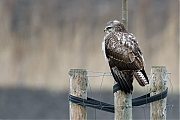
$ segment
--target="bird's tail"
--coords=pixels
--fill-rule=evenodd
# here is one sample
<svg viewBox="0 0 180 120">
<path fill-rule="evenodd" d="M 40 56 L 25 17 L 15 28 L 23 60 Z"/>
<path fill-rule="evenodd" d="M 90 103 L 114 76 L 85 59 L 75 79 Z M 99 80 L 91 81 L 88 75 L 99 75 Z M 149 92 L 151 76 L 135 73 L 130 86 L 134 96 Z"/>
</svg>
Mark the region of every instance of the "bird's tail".
<svg viewBox="0 0 180 120">
<path fill-rule="evenodd" d="M 145 85 L 149 84 L 149 81 L 146 73 L 144 69 L 143 67 L 143 69 L 138 71 L 134 72 L 134 75 L 136 79 L 141 86 L 145 86 Z"/>
</svg>

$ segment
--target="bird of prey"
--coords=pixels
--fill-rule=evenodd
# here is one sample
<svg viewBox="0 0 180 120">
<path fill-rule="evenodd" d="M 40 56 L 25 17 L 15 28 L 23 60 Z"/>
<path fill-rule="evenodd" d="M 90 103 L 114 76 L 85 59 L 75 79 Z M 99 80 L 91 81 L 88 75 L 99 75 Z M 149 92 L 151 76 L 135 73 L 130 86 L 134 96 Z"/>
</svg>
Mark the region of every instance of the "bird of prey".
<svg viewBox="0 0 180 120">
<path fill-rule="evenodd" d="M 119 21 L 115 20 L 108 22 L 104 30 L 105 33 L 106 31 L 106 34 L 102 43 L 102 50 L 104 51 L 105 59 L 108 61 L 109 65 L 112 75 L 119 86 L 121 91 L 123 91 L 127 94 L 128 93 L 132 93 L 133 89 L 133 84 L 132 86 L 133 80 L 133 76 L 134 76 L 140 85 L 143 86 L 149 84 L 149 81 L 146 73 L 144 69 L 145 64 L 143 56 L 137 41 L 134 35 L 126 30 L 124 25 Z"/>
</svg>

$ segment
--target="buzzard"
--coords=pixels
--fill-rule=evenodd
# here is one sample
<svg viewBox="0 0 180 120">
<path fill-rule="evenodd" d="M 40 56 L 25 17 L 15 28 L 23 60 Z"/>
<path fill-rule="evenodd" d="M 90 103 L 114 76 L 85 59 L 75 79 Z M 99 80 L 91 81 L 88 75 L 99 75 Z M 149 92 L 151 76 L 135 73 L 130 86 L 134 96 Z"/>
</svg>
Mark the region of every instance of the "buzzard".
<svg viewBox="0 0 180 120">
<path fill-rule="evenodd" d="M 133 76 L 134 76 L 140 85 L 143 86 L 149 84 L 149 81 L 145 71 L 144 68 L 145 65 L 143 56 L 137 41 L 134 35 L 126 30 L 124 25 L 119 21 L 115 20 L 108 22 L 104 30 L 105 33 L 106 31 L 106 34 L 102 43 L 102 50 L 104 51 L 105 59 L 108 60 L 110 68 L 112 75 L 119 86 L 121 91 L 123 91 L 127 94 L 128 93 L 132 93 L 133 89 L 133 84 L 132 86 L 133 80 Z"/>
</svg>

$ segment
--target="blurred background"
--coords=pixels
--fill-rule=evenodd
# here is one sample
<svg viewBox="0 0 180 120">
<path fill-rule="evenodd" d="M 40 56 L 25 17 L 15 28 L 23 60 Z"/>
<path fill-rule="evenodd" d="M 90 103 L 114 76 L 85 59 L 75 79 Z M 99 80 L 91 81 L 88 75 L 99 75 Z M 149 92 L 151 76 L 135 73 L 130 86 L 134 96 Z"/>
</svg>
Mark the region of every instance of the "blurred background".
<svg viewBox="0 0 180 120">
<path fill-rule="evenodd" d="M 121 5 L 122 0 L 34 0 L 0 0 L 0 87 L 0 118 L 12 118 L 21 119 L 25 118 L 34 119 L 69 119 L 69 106 L 68 102 L 69 80 L 68 72 L 72 68 L 86 68 L 91 75 L 93 70 L 93 72 L 110 72 L 108 64 L 105 60 L 101 46 L 102 41 L 105 34 L 103 31 L 107 22 L 114 19 L 121 20 Z M 150 75 L 151 66 L 166 66 L 171 75 L 168 75 L 170 91 L 169 104 L 173 104 L 174 108 L 167 108 L 171 119 L 179 119 L 179 40 L 179 12 L 177 0 L 154 0 L 128 0 L 129 27 L 128 31 L 133 33 L 137 38 L 145 59 L 147 75 Z M 113 103 L 113 95 L 112 91 L 113 81 L 112 77 L 105 77 L 102 82 L 102 76 L 98 77 L 90 77 L 89 82 L 93 96 Z M 88 115 L 88 119 L 113 119 L 113 114 L 90 109 Z M 141 108 L 133 111 L 133 119 L 143 119 L 148 118 L 148 110 L 145 111 Z M 145 88 L 140 88 L 136 81 L 134 81 L 134 94 L 139 95 L 147 89 Z M 142 111 L 147 114 L 139 115 Z"/>
</svg>

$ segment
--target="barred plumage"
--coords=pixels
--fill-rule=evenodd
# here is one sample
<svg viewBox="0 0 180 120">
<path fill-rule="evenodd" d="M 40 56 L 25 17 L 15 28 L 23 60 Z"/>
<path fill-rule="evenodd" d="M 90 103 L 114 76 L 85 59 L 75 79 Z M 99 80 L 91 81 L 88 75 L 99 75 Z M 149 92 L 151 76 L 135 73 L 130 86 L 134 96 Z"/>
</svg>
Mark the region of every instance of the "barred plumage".
<svg viewBox="0 0 180 120">
<path fill-rule="evenodd" d="M 122 23 L 116 20 L 112 21 L 110 21 L 108 22 L 106 28 L 103 30 L 107 33 L 105 36 L 102 44 L 102 48 L 104 52 L 105 58 L 108 60 L 111 71 L 114 78 L 117 82 L 121 88 L 121 90 L 125 92 L 126 93 L 131 93 L 131 92 L 133 89 L 132 83 L 133 81 L 133 77 L 134 75 L 138 82 L 141 86 L 144 86 L 149 83 L 149 81 L 144 69 L 145 64 L 144 63 L 144 59 L 142 53 L 140 49 L 137 41 L 135 37 L 132 33 L 127 32 L 127 31 Z"/>
</svg>

